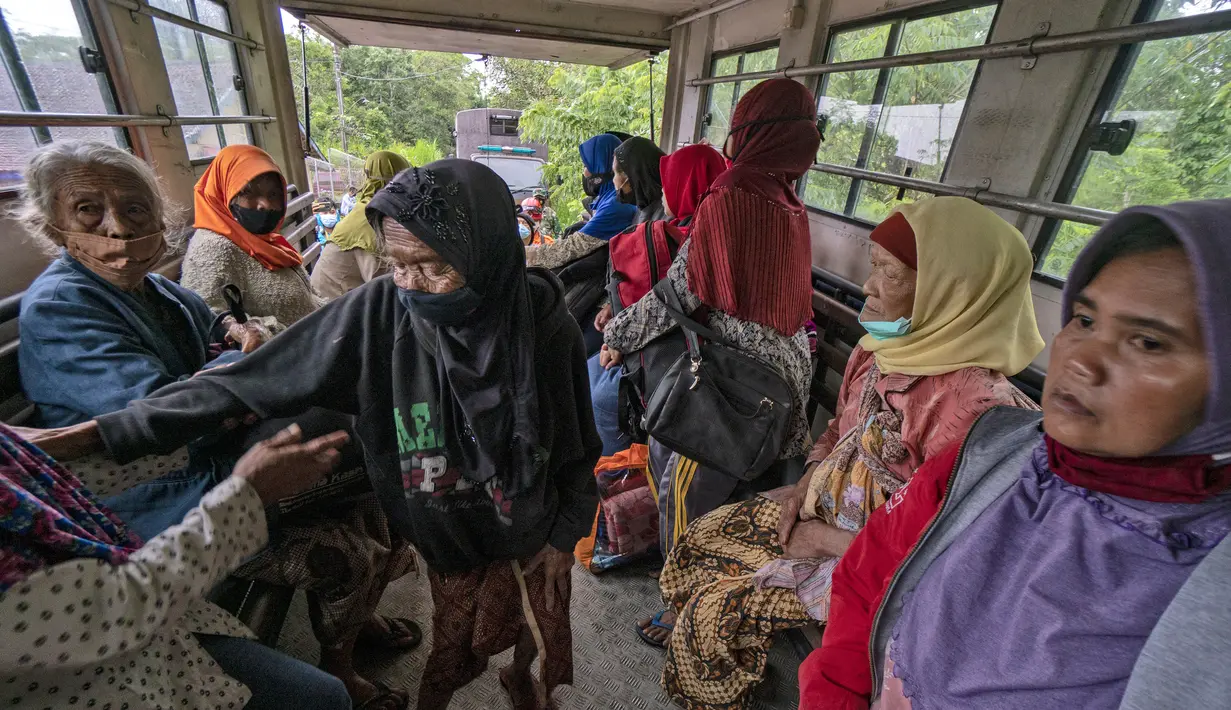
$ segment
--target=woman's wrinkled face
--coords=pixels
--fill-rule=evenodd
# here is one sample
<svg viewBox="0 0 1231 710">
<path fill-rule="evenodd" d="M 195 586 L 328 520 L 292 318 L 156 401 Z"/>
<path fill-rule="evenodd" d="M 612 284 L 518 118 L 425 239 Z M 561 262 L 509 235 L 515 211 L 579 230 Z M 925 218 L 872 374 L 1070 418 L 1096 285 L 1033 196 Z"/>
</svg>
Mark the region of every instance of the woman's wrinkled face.
<svg viewBox="0 0 1231 710">
<path fill-rule="evenodd" d="M 398 287 L 407 290 L 438 294 L 450 293 L 465 285 L 465 278 L 435 251 L 395 220 L 385 216 L 382 222 L 382 229 L 385 240 L 385 251 L 393 273 L 393 280 Z"/>
<path fill-rule="evenodd" d="M 863 287 L 866 297 L 865 304 L 861 320 L 868 321 L 895 321 L 900 318 L 911 318 L 915 299 L 917 277 L 918 273 L 878 244 L 873 244 L 871 254 L 871 273 Z"/>
<path fill-rule="evenodd" d="M 1104 267 L 1076 299 L 1072 318 L 1055 337 L 1042 401 L 1045 431 L 1061 444 L 1084 453 L 1108 457 L 1139 457 L 1153 454 L 1195 428 L 1202 421 L 1209 387 L 1208 364 L 1194 289 L 1195 275 L 1183 249 L 1172 248 L 1117 258 Z"/>
<path fill-rule="evenodd" d="M 96 165 L 67 170 L 57 178 L 53 225 L 62 231 L 86 233 L 119 239 L 131 239 L 149 235 L 161 230 L 162 226 L 157 217 L 157 196 L 151 193 L 146 183 L 130 171 L 106 165 Z"/>
<path fill-rule="evenodd" d="M 286 196 L 281 176 L 275 172 L 268 172 L 257 176 L 232 198 L 231 205 L 246 209 L 257 209 L 271 211 L 284 211 L 286 206 Z"/>
</svg>

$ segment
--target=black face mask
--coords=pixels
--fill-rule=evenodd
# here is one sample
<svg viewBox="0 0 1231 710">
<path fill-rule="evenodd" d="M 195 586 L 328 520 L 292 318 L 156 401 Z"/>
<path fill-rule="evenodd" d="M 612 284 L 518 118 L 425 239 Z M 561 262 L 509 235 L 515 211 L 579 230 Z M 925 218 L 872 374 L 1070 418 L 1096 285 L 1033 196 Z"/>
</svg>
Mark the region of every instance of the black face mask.
<svg viewBox="0 0 1231 710">
<path fill-rule="evenodd" d="M 255 235 L 261 235 L 268 234 L 274 231 L 285 215 L 285 209 L 277 210 L 252 209 L 231 205 L 230 209 L 233 217 L 243 228 Z"/>
<path fill-rule="evenodd" d="M 617 197 L 619 202 L 623 204 L 636 205 L 637 203 L 635 190 L 630 189 L 626 191 L 617 189 Z M 625 185 L 631 187 L 626 181 Z"/>
<path fill-rule="evenodd" d="M 594 197 L 598 196 L 602 186 L 605 182 L 614 178 L 614 173 L 608 172 L 607 173 L 593 174 L 589 177 L 583 177 L 583 191 L 587 196 Z"/>
</svg>

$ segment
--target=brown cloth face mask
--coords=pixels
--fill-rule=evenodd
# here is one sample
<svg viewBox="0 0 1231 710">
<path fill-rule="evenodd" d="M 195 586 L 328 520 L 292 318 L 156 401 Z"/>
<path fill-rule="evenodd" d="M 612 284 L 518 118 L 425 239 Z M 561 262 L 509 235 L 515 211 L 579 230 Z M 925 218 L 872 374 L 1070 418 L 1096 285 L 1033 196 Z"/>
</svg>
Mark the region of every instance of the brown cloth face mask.
<svg viewBox="0 0 1231 710">
<path fill-rule="evenodd" d="M 141 284 L 145 276 L 155 268 L 167 250 L 162 230 L 149 235 L 132 239 L 118 239 L 86 233 L 62 231 L 53 227 L 61 238 L 69 254 L 108 282 L 125 291 L 133 290 Z"/>
</svg>

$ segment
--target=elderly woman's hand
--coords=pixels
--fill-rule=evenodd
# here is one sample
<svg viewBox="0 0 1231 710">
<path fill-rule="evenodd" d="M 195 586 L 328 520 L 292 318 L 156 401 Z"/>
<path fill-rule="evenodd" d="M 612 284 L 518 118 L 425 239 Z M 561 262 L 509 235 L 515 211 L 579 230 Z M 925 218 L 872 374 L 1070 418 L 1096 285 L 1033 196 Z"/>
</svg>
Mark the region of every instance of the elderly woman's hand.
<svg viewBox="0 0 1231 710">
<path fill-rule="evenodd" d="M 546 580 L 545 587 L 545 603 L 547 611 L 553 611 L 557 598 L 563 601 L 567 600 L 570 588 L 571 570 L 575 563 L 575 558 L 572 551 L 559 551 L 547 543 L 525 567 L 524 575 L 528 575 L 542 565 L 545 569 Z"/>
<path fill-rule="evenodd" d="M 14 433 L 43 450 L 48 456 L 61 461 L 70 461 L 104 451 L 104 445 L 96 422 L 92 420 L 74 426 L 51 429 L 40 429 L 20 427 L 9 427 Z"/>
<path fill-rule="evenodd" d="M 348 434 L 342 430 L 302 443 L 302 431 L 298 425 L 293 424 L 273 437 L 254 446 L 237 462 L 232 475 L 245 479 L 253 486 L 264 504 L 268 505 L 306 490 L 317 483 L 335 468 L 341 457 L 339 450 L 348 440 Z"/>
<path fill-rule="evenodd" d="M 778 540 L 780 545 L 786 548 L 791 537 L 792 532 L 796 524 L 800 520 L 799 514 L 804 505 L 813 475 L 820 464 L 815 462 L 809 464 L 806 474 L 796 485 L 789 495 L 782 503 L 782 509 L 778 526 Z"/>
<path fill-rule="evenodd" d="M 229 316 L 224 322 L 227 328 L 227 340 L 232 343 L 240 345 L 243 353 L 250 353 L 272 338 L 272 334 L 266 326 L 256 319 L 250 319 L 242 325 Z"/>
</svg>

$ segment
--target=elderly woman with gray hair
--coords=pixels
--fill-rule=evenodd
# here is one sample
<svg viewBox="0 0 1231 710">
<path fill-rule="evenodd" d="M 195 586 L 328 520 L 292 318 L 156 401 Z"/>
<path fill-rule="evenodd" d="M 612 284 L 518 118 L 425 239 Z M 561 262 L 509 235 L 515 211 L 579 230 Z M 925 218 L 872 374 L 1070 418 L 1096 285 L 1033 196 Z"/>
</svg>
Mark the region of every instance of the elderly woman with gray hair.
<svg viewBox="0 0 1231 710">
<path fill-rule="evenodd" d="M 256 321 L 241 325 L 228 314 L 217 316 L 198 295 L 153 272 L 168 251 L 166 236 L 177 217 L 162 197 L 156 175 L 148 165 L 125 151 L 102 143 L 57 143 L 33 156 L 27 168 L 24 198 L 17 216 L 55 259 L 28 289 L 22 303 L 20 321 L 22 387 L 36 408 L 36 420 L 43 426 L 68 426 L 123 407 L 165 385 L 191 376 L 206 366 L 213 346 L 240 344 L 247 353 L 271 337 Z M 239 356 L 227 353 L 219 364 Z"/>
<path fill-rule="evenodd" d="M 30 159 L 19 217 L 56 258 L 28 289 L 21 304 L 19 361 L 23 388 L 35 408 L 36 426 L 61 428 L 123 409 L 168 384 L 185 380 L 214 365 L 232 363 L 270 338 L 267 327 L 254 318 L 241 325 L 230 314 L 213 312 L 201 296 L 151 271 L 163 260 L 174 220 L 151 167 L 127 152 L 103 143 L 55 143 Z M 355 704 L 374 710 L 404 707 L 408 696 L 365 680 L 353 668 L 353 650 L 357 641 L 401 651 L 419 644 L 423 634 L 412 621 L 376 616 L 375 607 L 387 585 L 414 567 L 414 553 L 407 543 L 394 535 L 370 491 L 347 504 L 279 521 L 275 545 L 240 568 L 237 576 L 308 591 L 314 633 L 322 645 L 321 668 L 343 680 Z M 231 471 L 240 450 L 286 423 L 265 422 L 249 431 L 220 434 L 217 441 L 191 446 L 187 468 L 121 492 L 105 501 L 141 538 L 150 539 L 176 523 Z M 295 420 L 311 433 L 349 428 L 349 418 L 322 409 Z M 342 565 L 320 564 L 320 560 L 346 560 Z M 358 452 L 347 449 L 348 458 L 357 460 Z"/>
</svg>

